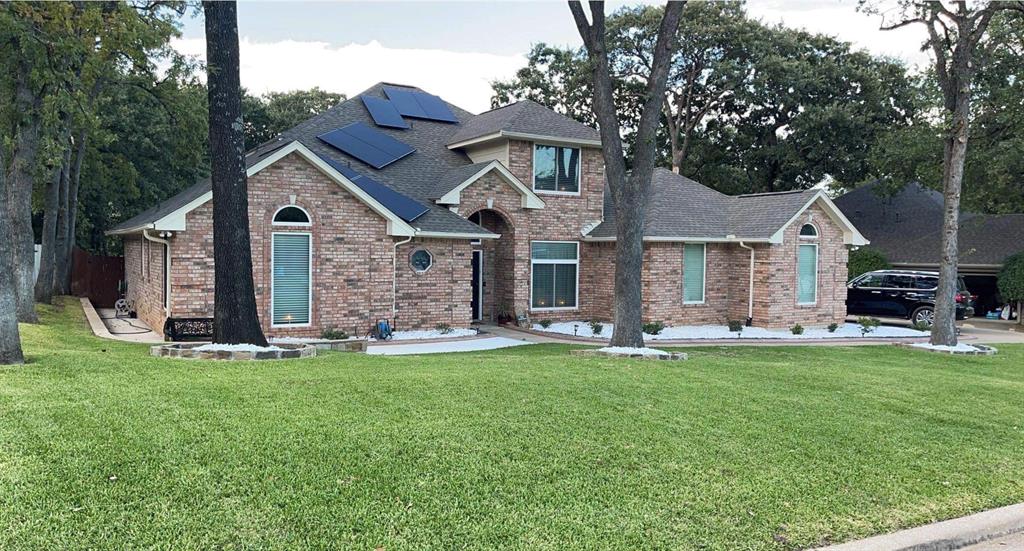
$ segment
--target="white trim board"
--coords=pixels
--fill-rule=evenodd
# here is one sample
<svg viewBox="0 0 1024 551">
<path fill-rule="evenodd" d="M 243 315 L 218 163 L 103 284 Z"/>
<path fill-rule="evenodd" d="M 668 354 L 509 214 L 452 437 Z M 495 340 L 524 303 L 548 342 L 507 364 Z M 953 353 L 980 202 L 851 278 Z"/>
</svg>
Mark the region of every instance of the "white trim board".
<svg viewBox="0 0 1024 551">
<path fill-rule="evenodd" d="M 447 145 L 447 149 L 456 149 L 499 139 L 514 139 L 528 141 L 542 141 L 554 144 L 563 145 L 571 145 L 587 147 L 601 147 L 601 140 L 578 139 L 536 134 L 524 133 L 501 130 L 496 132 L 461 141 Z"/>
<path fill-rule="evenodd" d="M 768 240 L 772 243 L 783 243 L 783 232 L 801 216 L 812 204 L 819 202 L 825 212 L 843 231 L 843 241 L 845 245 L 864 246 L 870 243 L 843 214 L 823 190 L 819 190 L 779 229 Z"/>
</svg>

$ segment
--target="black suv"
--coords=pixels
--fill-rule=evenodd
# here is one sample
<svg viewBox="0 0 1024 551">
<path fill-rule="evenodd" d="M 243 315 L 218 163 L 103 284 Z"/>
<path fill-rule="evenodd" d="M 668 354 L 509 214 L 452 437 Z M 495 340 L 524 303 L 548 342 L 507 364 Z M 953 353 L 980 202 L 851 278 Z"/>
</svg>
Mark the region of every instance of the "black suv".
<svg viewBox="0 0 1024 551">
<path fill-rule="evenodd" d="M 847 312 L 852 315 L 863 315 L 897 317 L 931 325 L 934 320 L 935 297 L 938 284 L 938 273 L 934 272 L 894 270 L 882 270 L 865 273 L 848 282 Z M 956 319 L 961 320 L 973 315 L 972 298 L 962 277 L 958 277 Z"/>
</svg>

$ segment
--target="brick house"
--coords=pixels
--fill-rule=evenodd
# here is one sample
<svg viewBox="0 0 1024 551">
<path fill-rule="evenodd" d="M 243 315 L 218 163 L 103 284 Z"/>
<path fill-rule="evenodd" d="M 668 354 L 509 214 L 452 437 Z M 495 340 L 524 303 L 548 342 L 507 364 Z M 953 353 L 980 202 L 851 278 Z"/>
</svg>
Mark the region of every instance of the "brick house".
<svg viewBox="0 0 1024 551">
<path fill-rule="evenodd" d="M 527 100 L 474 115 L 412 87 L 378 84 L 356 97 L 306 121 L 247 154 L 250 228 L 256 298 L 264 330 L 272 336 L 318 336 L 328 327 L 364 335 L 377 320 L 390 318 L 398 329 L 469 326 L 473 321 L 600 319 L 611 318 L 615 234 L 597 131 Z M 730 319 L 747 319 L 760 326 L 821 325 L 844 320 L 847 249 L 867 242 L 820 190 L 730 197 L 666 170 L 657 170 L 645 229 L 644 318 L 672 324 L 721 324 Z M 213 317 L 212 189 L 206 180 L 107 231 L 124 239 L 127 297 L 147 324 L 160 328 L 168 317 Z"/>
</svg>

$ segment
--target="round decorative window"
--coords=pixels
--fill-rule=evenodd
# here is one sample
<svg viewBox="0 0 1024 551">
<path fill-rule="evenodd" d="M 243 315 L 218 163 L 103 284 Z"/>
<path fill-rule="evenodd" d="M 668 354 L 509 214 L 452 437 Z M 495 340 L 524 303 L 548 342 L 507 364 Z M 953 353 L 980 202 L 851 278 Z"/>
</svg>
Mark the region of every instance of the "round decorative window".
<svg viewBox="0 0 1024 551">
<path fill-rule="evenodd" d="M 419 249 L 410 254 L 410 264 L 413 270 L 418 273 L 422 273 L 428 271 L 432 265 L 432 257 L 431 253 L 424 249 Z"/>
</svg>

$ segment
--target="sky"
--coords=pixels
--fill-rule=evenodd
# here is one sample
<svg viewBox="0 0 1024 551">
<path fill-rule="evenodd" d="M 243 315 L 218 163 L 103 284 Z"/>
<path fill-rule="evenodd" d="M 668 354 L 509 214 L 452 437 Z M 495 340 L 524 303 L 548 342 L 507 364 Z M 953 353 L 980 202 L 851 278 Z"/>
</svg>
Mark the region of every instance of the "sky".
<svg viewBox="0 0 1024 551">
<path fill-rule="evenodd" d="M 379 81 L 415 85 L 473 113 L 490 109 L 491 81 L 508 78 L 526 64 L 526 53 L 537 42 L 576 47 L 582 44 L 565 2 L 296 2 L 240 1 L 238 6 L 242 85 L 255 94 L 317 87 L 353 96 Z M 856 0 L 747 0 L 748 14 L 763 21 L 828 34 L 880 55 L 899 58 L 911 66 L 925 64 L 929 59 L 919 50 L 925 30 L 912 27 L 891 31 L 878 30 L 883 16 L 859 13 Z M 183 24 L 182 37 L 172 43 L 178 51 L 202 59 L 206 56 L 202 14 L 193 14 Z M 638 2 L 607 2 L 608 14 L 624 5 Z"/>
</svg>

